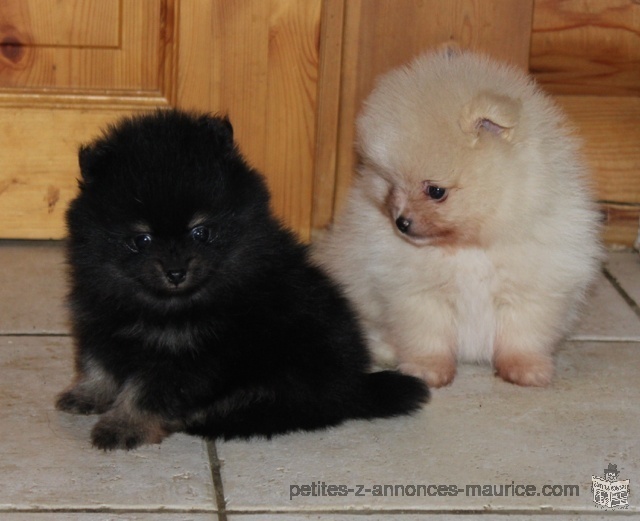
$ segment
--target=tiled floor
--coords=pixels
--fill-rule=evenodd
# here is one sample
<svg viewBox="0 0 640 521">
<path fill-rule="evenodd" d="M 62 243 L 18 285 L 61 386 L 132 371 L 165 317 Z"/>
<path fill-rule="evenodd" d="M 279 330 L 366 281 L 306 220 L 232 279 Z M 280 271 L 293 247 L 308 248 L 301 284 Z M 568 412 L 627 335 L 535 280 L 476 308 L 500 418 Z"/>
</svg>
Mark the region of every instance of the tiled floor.
<svg viewBox="0 0 640 521">
<path fill-rule="evenodd" d="M 631 480 L 630 508 L 619 513 L 628 518 L 640 518 L 640 315 L 640 257 L 631 253 L 612 253 L 580 328 L 559 351 L 557 378 L 550 389 L 522 389 L 495 379 L 487 367 L 463 366 L 451 387 L 435 391 L 431 403 L 415 417 L 367 422 L 354 422 L 323 432 L 287 435 L 270 441 L 233 442 L 210 444 L 182 435 L 173 436 L 161 445 L 128 452 L 103 453 L 90 448 L 87 435 L 95 418 L 79 418 L 60 413 L 53 408 L 54 395 L 71 381 L 72 351 L 62 302 L 65 284 L 60 244 L 0 242 L 0 474 L 0 519 L 8 521 L 92 521 L 115 520 L 172 521 L 228 519 L 234 521 L 372 520 L 393 518 L 412 521 L 429 514 L 443 521 L 480 518 L 484 521 L 513 520 L 602 520 L 614 512 L 596 508 L 591 491 L 592 475 L 602 476 L 609 463 L 616 464 L 621 478 Z M 485 486 L 503 495 L 480 497 L 470 485 Z M 513 496 L 518 485 L 529 485 L 532 497 Z"/>
</svg>

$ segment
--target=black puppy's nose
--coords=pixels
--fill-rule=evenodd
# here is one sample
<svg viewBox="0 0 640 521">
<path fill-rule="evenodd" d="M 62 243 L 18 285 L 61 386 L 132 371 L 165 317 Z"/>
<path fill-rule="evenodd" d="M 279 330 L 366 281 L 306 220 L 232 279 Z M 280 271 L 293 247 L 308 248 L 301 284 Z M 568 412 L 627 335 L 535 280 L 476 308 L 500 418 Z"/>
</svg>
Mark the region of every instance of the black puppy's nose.
<svg viewBox="0 0 640 521">
<path fill-rule="evenodd" d="M 412 223 L 412 221 L 402 216 L 401 216 L 396 219 L 395 223 L 397 227 L 402 233 L 406 233 L 409 229 Z"/>
<path fill-rule="evenodd" d="M 176 286 L 180 284 L 185 281 L 187 273 L 185 269 L 178 269 L 174 270 L 170 270 L 166 271 L 166 276 L 169 281 Z"/>
</svg>

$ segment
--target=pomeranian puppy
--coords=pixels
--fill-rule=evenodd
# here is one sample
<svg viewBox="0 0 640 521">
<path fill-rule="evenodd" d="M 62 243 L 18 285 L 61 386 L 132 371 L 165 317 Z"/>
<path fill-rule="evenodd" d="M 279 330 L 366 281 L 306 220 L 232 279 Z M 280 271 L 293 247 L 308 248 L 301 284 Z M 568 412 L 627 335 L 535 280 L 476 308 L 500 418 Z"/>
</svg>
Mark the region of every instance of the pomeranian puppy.
<svg viewBox="0 0 640 521">
<path fill-rule="evenodd" d="M 309 260 L 307 249 L 274 218 L 269 207 L 269 193 L 261 175 L 249 167 L 234 144 L 232 127 L 227 119 L 168 110 L 124 119 L 80 151 L 80 191 L 67 213 L 72 319 L 76 344 L 77 380 L 57 401 L 57 408 L 74 414 L 101 414 L 92 431 L 93 446 L 103 449 L 131 449 L 142 444 L 157 443 L 173 432 L 181 431 L 209 438 L 243 438 L 333 426 L 349 418 L 389 417 L 416 411 L 428 398 L 427 388 L 421 380 L 393 371 L 370 373 L 370 358 L 354 313 L 338 287 Z"/>
<path fill-rule="evenodd" d="M 491 362 L 502 379 L 525 386 L 546 386 L 553 378 L 553 348 L 570 330 L 589 285 L 598 271 L 602 252 L 599 240 L 599 213 L 591 202 L 585 165 L 579 157 L 577 142 L 565 128 L 565 119 L 553 102 L 522 72 L 473 53 L 445 50 L 420 57 L 380 78 L 357 121 L 357 143 L 362 160 L 344 210 L 315 251 L 318 260 L 344 286 L 362 318 L 378 365 L 396 365 L 403 373 L 417 375 L 436 388 L 452 382 L 458 360 Z"/>
</svg>

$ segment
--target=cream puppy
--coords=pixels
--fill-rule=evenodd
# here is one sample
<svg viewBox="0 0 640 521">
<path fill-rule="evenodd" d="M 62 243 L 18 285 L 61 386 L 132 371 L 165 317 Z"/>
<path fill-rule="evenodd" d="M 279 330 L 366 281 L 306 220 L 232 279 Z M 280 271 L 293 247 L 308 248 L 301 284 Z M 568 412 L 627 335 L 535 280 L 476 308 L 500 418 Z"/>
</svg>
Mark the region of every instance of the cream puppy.
<svg viewBox="0 0 640 521">
<path fill-rule="evenodd" d="M 418 375 L 433 387 L 449 384 L 455 376 L 457 361 L 490 362 L 502 379 L 521 385 L 546 386 L 553 378 L 553 349 L 572 328 L 588 287 L 598 272 L 603 250 L 599 241 L 599 216 L 588 189 L 587 170 L 559 109 L 524 72 L 470 52 L 443 51 L 423 56 L 381 77 L 357 121 L 357 141 L 361 162 L 345 207 L 326 237 L 315 246 L 315 258 L 346 288 L 367 330 L 371 347 L 379 365 L 394 365 L 407 374 Z"/>
</svg>

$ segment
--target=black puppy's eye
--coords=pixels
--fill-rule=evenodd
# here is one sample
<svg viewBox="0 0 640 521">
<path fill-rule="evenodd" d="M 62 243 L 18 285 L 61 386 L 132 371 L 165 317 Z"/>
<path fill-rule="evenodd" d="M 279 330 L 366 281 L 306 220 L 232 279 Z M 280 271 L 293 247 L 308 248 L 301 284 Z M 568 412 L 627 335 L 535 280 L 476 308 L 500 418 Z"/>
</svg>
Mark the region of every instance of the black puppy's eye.
<svg viewBox="0 0 640 521">
<path fill-rule="evenodd" d="M 153 240 L 151 234 L 145 233 L 144 234 L 140 234 L 134 237 L 130 242 L 130 248 L 135 252 L 142 252 L 146 250 L 151 244 Z"/>
<path fill-rule="evenodd" d="M 210 229 L 204 226 L 196 226 L 190 231 L 190 235 L 193 240 L 200 243 L 207 243 L 211 238 L 212 234 Z"/>
<path fill-rule="evenodd" d="M 441 202 L 445 200 L 448 194 L 448 190 L 439 186 L 427 183 L 424 190 L 426 195 L 432 199 L 436 201 Z"/>
</svg>

